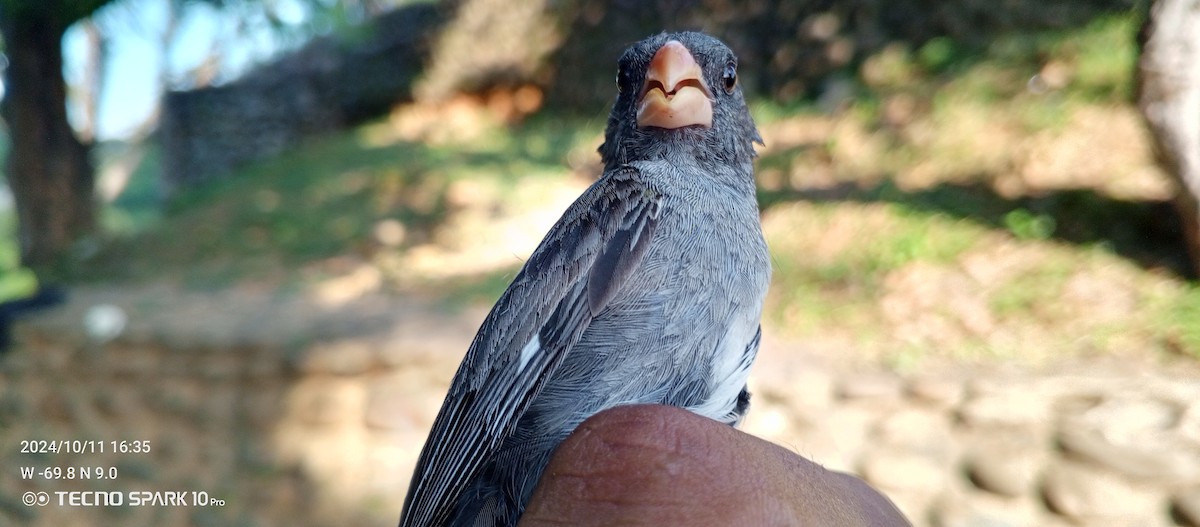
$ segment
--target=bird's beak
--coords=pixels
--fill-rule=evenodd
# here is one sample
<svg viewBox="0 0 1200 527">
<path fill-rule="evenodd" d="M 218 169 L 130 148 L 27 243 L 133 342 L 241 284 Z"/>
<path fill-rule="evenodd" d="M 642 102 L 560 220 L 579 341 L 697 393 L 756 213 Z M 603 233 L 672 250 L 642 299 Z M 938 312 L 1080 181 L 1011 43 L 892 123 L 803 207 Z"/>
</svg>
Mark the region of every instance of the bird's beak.
<svg viewBox="0 0 1200 527">
<path fill-rule="evenodd" d="M 647 70 L 646 81 L 641 91 L 637 114 L 638 128 L 653 127 L 672 129 L 696 125 L 711 129 L 713 110 L 712 94 L 703 79 L 702 70 L 686 47 L 678 41 L 672 40 L 663 45 L 654 56 Z"/>
</svg>

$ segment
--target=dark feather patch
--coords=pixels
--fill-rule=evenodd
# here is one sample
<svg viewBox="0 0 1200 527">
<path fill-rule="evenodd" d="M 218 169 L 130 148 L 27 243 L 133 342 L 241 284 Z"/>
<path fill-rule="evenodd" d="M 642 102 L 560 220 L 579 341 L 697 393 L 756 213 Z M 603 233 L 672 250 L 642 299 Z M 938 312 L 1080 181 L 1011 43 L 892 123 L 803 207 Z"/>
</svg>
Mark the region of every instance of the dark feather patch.
<svg viewBox="0 0 1200 527">
<path fill-rule="evenodd" d="M 624 283 L 632 271 L 636 269 L 650 243 L 658 222 L 660 203 L 656 196 L 641 201 L 622 220 L 622 225 L 609 241 L 594 263 L 589 276 L 588 285 L 589 306 L 593 316 L 598 315 L 610 301 L 618 289 L 618 285 Z"/>
</svg>

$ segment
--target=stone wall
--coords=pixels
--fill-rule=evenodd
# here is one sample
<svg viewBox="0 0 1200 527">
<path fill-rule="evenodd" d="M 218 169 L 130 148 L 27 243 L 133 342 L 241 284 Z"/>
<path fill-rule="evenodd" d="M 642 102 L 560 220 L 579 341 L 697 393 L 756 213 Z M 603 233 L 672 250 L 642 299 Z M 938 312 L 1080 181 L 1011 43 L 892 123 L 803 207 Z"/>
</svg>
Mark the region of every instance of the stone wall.
<svg viewBox="0 0 1200 527">
<path fill-rule="evenodd" d="M 386 112 L 392 105 L 411 98 L 411 87 L 428 55 L 431 40 L 440 24 L 441 14 L 429 3 L 393 10 L 349 38 L 319 37 L 299 50 L 262 67 L 229 84 L 194 90 L 168 93 L 164 100 L 159 133 L 164 153 L 162 181 L 167 194 L 225 174 L 242 164 L 274 155 L 299 145 L 305 138 L 349 125 Z"/>
<path fill-rule="evenodd" d="M 0 525 L 58 526 L 224 525 L 395 526 L 414 462 L 456 367 L 484 313 L 480 309 L 456 315 L 408 300 L 372 294 L 341 304 L 260 292 L 190 293 L 160 289 L 79 289 L 66 308 L 22 325 L 17 348 L 0 361 Z M 1119 525 L 1200 527 L 1200 367 L 1193 361 L 1166 362 L 1134 357 L 1097 358 L 1037 368 L 1000 364 L 926 366 L 904 374 L 847 362 L 844 348 L 778 341 L 767 335 L 749 383 L 755 396 L 744 429 L 833 469 L 858 474 L 893 499 L 917 527 L 979 526 L 1104 527 Z M 26 506 L 19 500 L 25 493 L 69 491 L 205 491 L 223 506 L 113 507 Z M 149 440 L 150 453 L 21 454 L 20 440 Z M 95 305 L 117 306 L 128 314 L 129 324 L 120 339 L 103 345 L 82 338 L 79 321 Z M 91 481 L 19 477 L 18 466 L 117 467 L 117 478 Z"/>
<path fill-rule="evenodd" d="M 266 293 L 203 294 L 155 288 L 112 290 L 78 288 L 67 306 L 21 324 L 14 349 L 0 358 L 0 525 L 53 526 L 176 526 L 291 525 L 301 527 L 394 526 L 415 459 L 455 367 L 475 329 L 473 319 L 455 319 L 427 306 L 375 297 L 339 307 Z M 22 503 L 25 493 L 80 491 L 126 494 L 143 491 L 203 492 L 223 505 L 79 507 Z M 88 339 L 82 322 L 96 305 L 123 311 L 129 318 L 120 338 L 106 343 Z M 22 453 L 21 440 L 99 441 L 105 443 L 105 452 Z M 41 468 L 102 467 L 105 478 L 42 477 Z M 148 452 L 113 452 L 110 441 L 145 441 Z M 18 469 L 38 466 L 39 475 L 26 480 Z"/>
</svg>

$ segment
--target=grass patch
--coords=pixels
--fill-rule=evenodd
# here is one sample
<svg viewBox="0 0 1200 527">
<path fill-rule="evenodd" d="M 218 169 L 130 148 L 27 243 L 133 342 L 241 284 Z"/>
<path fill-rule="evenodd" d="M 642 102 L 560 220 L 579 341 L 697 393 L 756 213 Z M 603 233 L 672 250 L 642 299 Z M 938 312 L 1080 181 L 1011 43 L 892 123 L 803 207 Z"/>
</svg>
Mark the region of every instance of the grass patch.
<svg viewBox="0 0 1200 527">
<path fill-rule="evenodd" d="M 1195 358 L 1200 360 L 1200 306 L 1200 286 L 1194 284 L 1181 290 L 1169 288 L 1154 300 L 1153 323 L 1150 328 L 1153 336 L 1170 351 Z"/>
<path fill-rule="evenodd" d="M 561 134 L 555 122 L 536 121 L 510 132 L 497 128 L 472 142 L 438 146 L 386 138 L 388 124 L 380 123 L 349 133 L 305 145 L 275 159 L 251 165 L 228 178 L 182 194 L 171 203 L 163 220 L 144 230 L 128 227 L 117 231 L 136 235 L 118 237 L 83 277 L 90 279 L 142 280 L 182 273 L 185 281 L 201 287 L 222 286 L 345 253 L 366 255 L 390 249 L 380 242 L 377 230 L 382 221 L 402 225 L 405 236 L 398 249 L 428 241 L 458 205 L 449 192 L 454 181 L 483 181 L 499 201 L 511 199 L 516 182 L 530 178 L 562 178 L 567 157 L 588 133 Z M 119 199 L 109 216 L 120 225 L 133 226 L 142 209 L 140 198 Z"/>
<path fill-rule="evenodd" d="M 776 270 L 766 316 L 774 327 L 797 338 L 837 339 L 848 343 L 862 353 L 898 367 L 916 367 L 925 359 L 980 360 L 1045 360 L 1089 354 L 1165 353 L 1200 356 L 1200 297 L 1195 286 L 1138 267 L 1103 244 L 1076 245 L 1038 236 L 1020 236 L 1004 228 L 891 203 L 795 203 L 770 208 L 764 220 Z"/>
<path fill-rule="evenodd" d="M 946 38 L 934 38 L 915 50 L 899 43 L 887 47 L 865 60 L 859 74 L 863 92 L 853 102 L 847 116 L 884 141 L 888 147 L 869 172 L 900 174 L 918 171 L 926 181 L 933 178 L 972 181 L 980 174 L 992 174 L 1012 169 L 1012 156 L 1020 153 L 1016 143 L 1032 135 L 1065 130 L 1082 108 L 1129 104 L 1136 53 L 1134 37 L 1140 22 L 1138 15 L 1130 14 L 1100 17 L 1079 29 L 1001 35 L 980 50 Z"/>
<path fill-rule="evenodd" d="M 772 250 L 774 269 L 772 301 L 768 316 L 781 327 L 797 330 L 800 334 L 819 333 L 833 326 L 842 327 L 869 340 L 884 337 L 880 332 L 886 325 L 876 307 L 889 274 L 915 262 L 942 264 L 952 262 L 976 245 L 988 229 L 940 213 L 924 211 L 897 204 L 804 203 L 798 202 L 772 209 L 765 214 L 764 229 Z"/>
</svg>

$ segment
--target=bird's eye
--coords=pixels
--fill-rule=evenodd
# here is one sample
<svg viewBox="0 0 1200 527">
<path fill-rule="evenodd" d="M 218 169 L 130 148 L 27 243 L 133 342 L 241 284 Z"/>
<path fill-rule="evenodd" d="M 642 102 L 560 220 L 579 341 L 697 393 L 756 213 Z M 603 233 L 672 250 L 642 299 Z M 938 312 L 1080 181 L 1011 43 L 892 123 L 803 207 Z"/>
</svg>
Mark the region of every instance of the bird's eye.
<svg viewBox="0 0 1200 527">
<path fill-rule="evenodd" d="M 619 68 L 615 78 L 615 80 L 617 87 L 618 93 L 623 92 L 626 86 L 629 82 L 628 75 L 624 68 Z"/>
<path fill-rule="evenodd" d="M 735 89 L 737 82 L 737 65 L 731 62 L 726 65 L 722 78 L 725 92 L 730 95 Z"/>
</svg>

